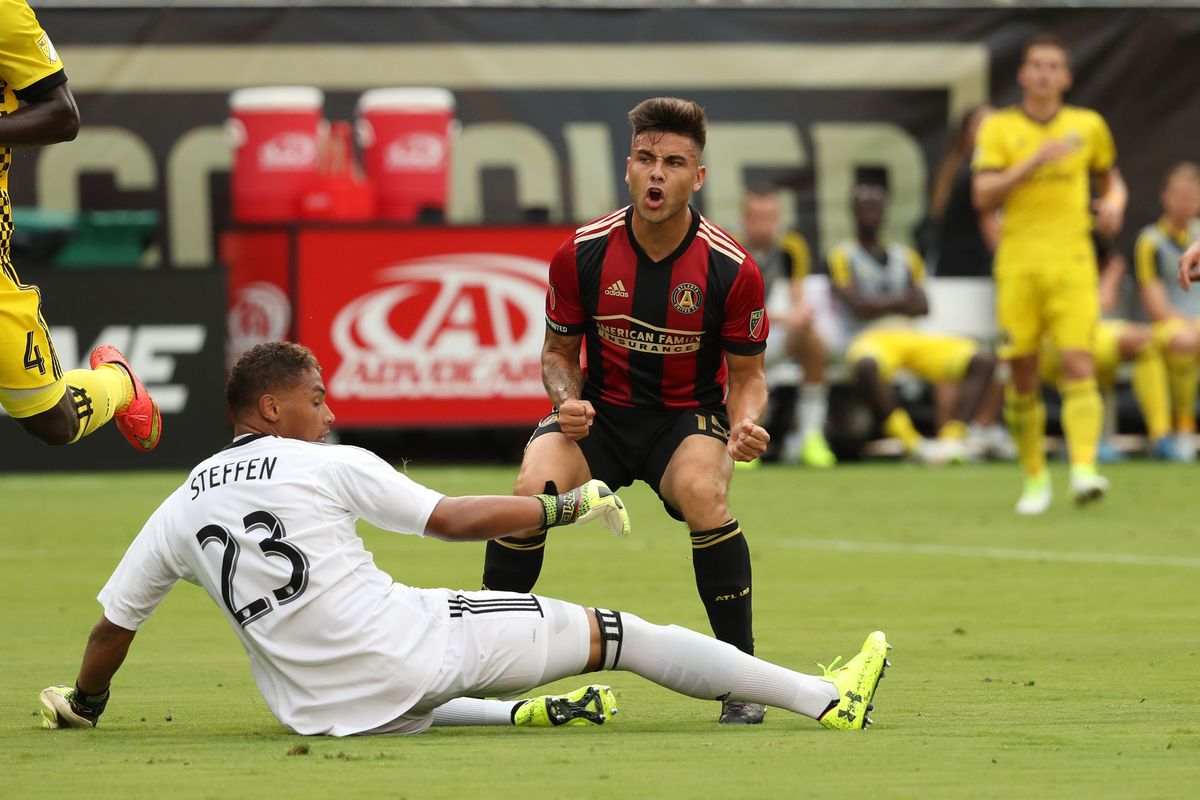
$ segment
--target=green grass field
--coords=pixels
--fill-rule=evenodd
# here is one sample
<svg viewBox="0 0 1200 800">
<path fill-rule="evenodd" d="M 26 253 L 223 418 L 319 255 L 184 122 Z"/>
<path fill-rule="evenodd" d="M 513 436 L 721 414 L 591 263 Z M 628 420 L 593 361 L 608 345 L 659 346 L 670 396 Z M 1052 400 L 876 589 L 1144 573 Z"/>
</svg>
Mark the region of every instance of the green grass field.
<svg viewBox="0 0 1200 800">
<path fill-rule="evenodd" d="M 669 797 L 1191 797 L 1200 785 L 1200 536 L 1196 533 L 1195 468 L 1130 463 L 1109 469 L 1115 489 L 1101 506 L 1080 511 L 1065 501 L 1065 471 L 1054 468 L 1059 503 L 1042 519 L 1017 519 L 1010 510 L 1019 483 L 1015 466 L 976 466 L 938 471 L 895 465 L 851 466 L 820 474 L 782 467 L 737 474 L 732 505 L 749 537 L 754 557 L 758 655 L 806 671 L 838 654 L 851 656 L 871 629 L 884 628 L 894 645 L 893 666 L 876 696 L 875 726 L 865 733 L 836 733 L 775 708 L 759 728 L 720 728 L 715 723 L 717 704 L 680 697 L 625 672 L 605 675 L 619 694 L 621 713 L 612 726 L 569 730 L 446 729 L 411 738 L 307 739 L 287 734 L 259 699 L 241 647 L 206 594 L 181 583 L 137 637 L 98 730 L 49 732 L 38 728 L 37 692 L 48 684 L 73 682 L 86 634 L 100 613 L 94 597 L 146 516 L 183 476 L 175 473 L 0 477 L 4 519 L 0 550 L 0 655 L 0 797 L 367 797 L 446 798 Z M 694 587 L 686 534 L 640 485 L 623 493 L 633 514 L 634 536 L 618 541 L 596 526 L 554 532 L 539 592 L 708 631 Z M 478 587 L 483 545 L 454 545 L 382 533 L 363 525 L 362 533 L 380 566 L 410 585 Z M 427 468 L 414 464 L 410 476 L 450 494 L 505 492 L 516 470 Z"/>
</svg>

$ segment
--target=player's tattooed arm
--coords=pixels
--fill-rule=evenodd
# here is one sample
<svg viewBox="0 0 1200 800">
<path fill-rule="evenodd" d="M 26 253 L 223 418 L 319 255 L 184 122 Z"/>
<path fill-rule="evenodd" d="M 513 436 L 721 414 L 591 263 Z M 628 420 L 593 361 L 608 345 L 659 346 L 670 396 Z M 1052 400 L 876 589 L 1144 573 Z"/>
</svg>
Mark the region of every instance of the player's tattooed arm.
<svg viewBox="0 0 1200 800">
<path fill-rule="evenodd" d="M 563 336 L 547 328 L 542 355 L 542 370 L 543 382 L 548 395 L 558 412 L 558 423 L 563 434 L 576 441 L 586 436 L 592 424 L 595 412 L 590 402 L 582 400 L 583 374 L 580 364 L 581 335 Z"/>
<path fill-rule="evenodd" d="M 582 394 L 583 374 L 579 359 L 582 340 L 582 335 L 564 336 L 547 329 L 542 355 L 542 375 L 544 385 L 551 400 L 557 408 L 565 401 L 580 399 Z"/>
</svg>

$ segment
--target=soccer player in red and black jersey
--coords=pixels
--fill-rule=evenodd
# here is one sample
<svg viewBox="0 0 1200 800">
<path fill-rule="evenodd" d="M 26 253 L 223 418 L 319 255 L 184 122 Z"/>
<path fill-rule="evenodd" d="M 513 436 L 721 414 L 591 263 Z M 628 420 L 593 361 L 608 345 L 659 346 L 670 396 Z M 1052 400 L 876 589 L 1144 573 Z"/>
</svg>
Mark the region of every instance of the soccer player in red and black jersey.
<svg viewBox="0 0 1200 800">
<path fill-rule="evenodd" d="M 640 478 L 656 491 L 671 516 L 686 523 L 691 532 L 696 583 L 716 637 L 752 654 L 751 567 L 747 542 L 726 501 L 734 461 L 751 461 L 765 450 L 770 437 L 758 423 L 768 399 L 762 358 L 768 331 L 760 269 L 733 238 L 702 217 L 689 201 L 706 179 L 701 157 L 707 136 L 704 110 L 693 101 L 652 97 L 628 112 L 633 134 L 626 176 L 633 204 L 579 228 L 552 258 L 546 306 L 547 328 L 542 357 L 543 380 L 555 410 L 541 422 L 528 443 L 515 493 L 536 494 L 551 486 L 576 486 L 594 476 L 618 489 Z M 546 535 L 543 530 L 530 537 L 497 540 L 488 544 L 483 583 L 490 590 L 531 591 L 541 571 Z M 750 724 L 763 721 L 762 705 L 724 701 L 720 722 Z M 579 362 L 586 347 L 586 370 Z"/>
</svg>

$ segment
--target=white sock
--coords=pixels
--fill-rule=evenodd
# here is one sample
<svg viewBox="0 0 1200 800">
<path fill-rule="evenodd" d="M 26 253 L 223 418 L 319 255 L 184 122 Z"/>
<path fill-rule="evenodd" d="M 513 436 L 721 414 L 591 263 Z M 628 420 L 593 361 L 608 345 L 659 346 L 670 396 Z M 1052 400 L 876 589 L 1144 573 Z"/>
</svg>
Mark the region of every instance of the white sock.
<svg viewBox="0 0 1200 800">
<path fill-rule="evenodd" d="M 669 689 L 700 699 L 733 699 L 769 705 L 817 718 L 837 699 L 836 689 L 826 680 L 789 670 L 746 654 L 729 644 L 675 625 L 663 626 L 651 624 L 632 614 L 621 612 L 620 616 L 623 630 L 616 669 L 630 671 Z"/>
<path fill-rule="evenodd" d="M 512 718 L 513 710 L 520 702 L 490 700 L 464 697 L 454 699 L 434 709 L 432 726 L 509 726 L 513 724 Z"/>
<path fill-rule="evenodd" d="M 797 399 L 796 412 L 800 432 L 804 438 L 815 432 L 823 432 L 828 412 L 828 386 L 823 383 L 818 384 L 802 383 Z"/>
</svg>

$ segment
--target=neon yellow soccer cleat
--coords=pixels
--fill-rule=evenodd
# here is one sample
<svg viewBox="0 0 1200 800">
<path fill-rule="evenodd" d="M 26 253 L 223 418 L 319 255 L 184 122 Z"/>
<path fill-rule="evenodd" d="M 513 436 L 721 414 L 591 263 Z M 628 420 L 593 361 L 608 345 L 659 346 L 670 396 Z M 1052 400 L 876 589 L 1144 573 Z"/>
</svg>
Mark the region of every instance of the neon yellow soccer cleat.
<svg viewBox="0 0 1200 800">
<path fill-rule="evenodd" d="M 605 685 L 589 685 L 562 696 L 547 695 L 524 700 L 513 712 L 513 723 L 517 726 L 544 727 L 602 725 L 618 713 L 615 697 L 610 687 Z"/>
<path fill-rule="evenodd" d="M 822 725 L 832 729 L 859 730 L 872 723 L 866 714 L 873 709 L 872 700 L 885 669 L 890 663 L 885 656 L 890 648 L 883 631 L 875 631 L 868 636 L 860 652 L 842 667 L 834 669 L 840 657 L 827 667 L 820 665 L 824 673 L 823 677 L 834 685 L 838 692 L 838 702 L 827 710 L 819 719 Z"/>
</svg>

